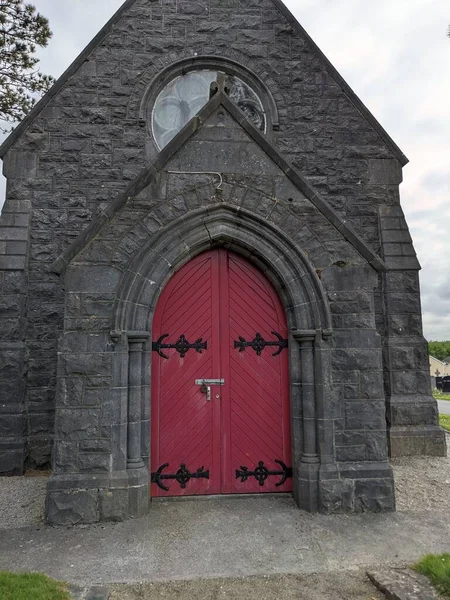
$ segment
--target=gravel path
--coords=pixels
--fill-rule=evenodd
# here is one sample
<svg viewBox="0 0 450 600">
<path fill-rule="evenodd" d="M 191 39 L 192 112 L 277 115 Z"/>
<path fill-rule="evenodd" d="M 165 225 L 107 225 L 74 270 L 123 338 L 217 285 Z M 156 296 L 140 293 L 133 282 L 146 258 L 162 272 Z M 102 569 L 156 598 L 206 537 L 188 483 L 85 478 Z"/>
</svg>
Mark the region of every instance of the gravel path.
<svg viewBox="0 0 450 600">
<path fill-rule="evenodd" d="M 395 478 L 397 511 L 413 510 L 421 511 L 426 510 L 450 510 L 450 456 L 444 457 L 426 457 L 398 458 L 391 461 L 394 470 Z M 450 453 L 450 435 L 447 435 L 447 446 Z"/>
<path fill-rule="evenodd" d="M 29 527 L 43 523 L 44 515 L 45 499 L 48 475 L 38 475 L 34 476 L 16 477 L 0 477 L 0 529 L 11 529 Z"/>
<path fill-rule="evenodd" d="M 414 457 L 412 458 L 399 458 L 392 461 L 395 477 L 397 504 L 397 510 L 401 511 L 412 510 L 450 510 L 450 457 L 443 458 L 435 457 L 422 458 Z M 44 517 L 45 498 L 48 474 L 36 474 L 36 476 L 14 477 L 10 478 L 0 477 L 0 529 L 11 529 L 29 527 L 43 523 Z M 447 435 L 447 445 L 450 450 L 450 435 Z"/>
<path fill-rule="evenodd" d="M 238 579 L 231 579 L 197 580 L 185 582 L 170 582 L 162 584 L 145 584 L 129 586 L 112 586 L 110 594 L 110 600 L 167 600 L 175 598 L 181 600 L 263 600 L 325 600 L 374 600 L 385 598 L 371 584 L 363 571 L 349 572 L 351 571 L 316 575 L 300 576 L 254 577 Z"/>
</svg>

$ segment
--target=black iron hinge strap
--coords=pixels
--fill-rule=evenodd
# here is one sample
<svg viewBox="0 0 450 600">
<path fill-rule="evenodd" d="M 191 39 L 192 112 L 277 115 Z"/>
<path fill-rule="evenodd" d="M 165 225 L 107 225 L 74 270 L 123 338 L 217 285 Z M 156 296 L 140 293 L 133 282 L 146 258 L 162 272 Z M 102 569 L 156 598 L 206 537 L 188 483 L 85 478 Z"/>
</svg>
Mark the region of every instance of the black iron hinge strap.
<svg viewBox="0 0 450 600">
<path fill-rule="evenodd" d="M 292 468 L 287 467 L 283 461 L 275 459 L 274 462 L 280 465 L 282 469 L 281 471 L 269 470 L 265 465 L 263 461 L 259 461 L 258 466 L 251 472 L 248 467 L 244 466 L 239 467 L 242 470 L 236 470 L 236 479 L 241 479 L 241 482 L 247 482 L 248 478 L 253 477 L 258 481 L 260 486 L 264 485 L 269 476 L 279 476 L 281 477 L 280 481 L 275 484 L 278 487 L 284 484 L 287 478 L 292 478 Z"/>
<path fill-rule="evenodd" d="M 163 343 L 164 339 L 168 338 L 170 334 L 163 334 L 157 341 L 152 343 L 152 350 L 158 353 L 163 359 L 170 359 L 167 355 L 162 352 L 162 349 L 175 349 L 180 354 L 181 358 L 184 358 L 187 352 L 191 349 L 196 350 L 196 352 L 201 353 L 205 350 L 207 350 L 207 341 L 203 342 L 202 338 L 198 338 L 195 342 L 191 343 L 187 340 L 183 333 L 174 344 L 169 344 Z"/>
<path fill-rule="evenodd" d="M 169 492 L 169 488 L 162 483 L 163 480 L 175 480 L 179 483 L 181 488 L 185 489 L 188 482 L 192 479 L 201 479 L 199 478 L 209 479 L 209 470 L 205 471 L 203 466 L 198 469 L 195 473 L 191 473 L 187 468 L 185 464 L 181 464 L 179 470 L 173 474 L 163 474 L 164 469 L 168 468 L 170 463 L 165 463 L 155 472 L 151 474 L 151 482 L 157 484 L 159 488 Z"/>
<path fill-rule="evenodd" d="M 265 347 L 278 347 L 278 350 L 273 353 L 272 356 L 276 356 L 280 354 L 284 350 L 282 349 L 288 348 L 288 340 L 283 338 L 279 333 L 272 331 L 271 333 L 278 338 L 276 341 L 267 341 L 262 337 L 260 333 L 255 333 L 255 338 L 251 341 L 246 341 L 244 337 L 239 336 L 239 341 L 234 341 L 234 347 L 235 349 L 239 348 L 239 352 L 243 352 L 247 347 L 251 347 L 255 351 L 258 356 L 260 356 Z"/>
</svg>

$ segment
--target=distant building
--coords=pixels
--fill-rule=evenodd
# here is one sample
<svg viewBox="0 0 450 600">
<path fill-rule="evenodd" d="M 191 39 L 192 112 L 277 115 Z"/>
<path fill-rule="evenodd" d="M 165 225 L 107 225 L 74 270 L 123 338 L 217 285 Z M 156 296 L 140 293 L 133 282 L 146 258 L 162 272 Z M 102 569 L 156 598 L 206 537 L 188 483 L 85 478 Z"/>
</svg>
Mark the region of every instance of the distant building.
<svg viewBox="0 0 450 600">
<path fill-rule="evenodd" d="M 450 377 L 450 357 L 447 357 L 444 361 L 440 361 L 440 360 L 430 355 L 429 357 L 430 371 L 430 377 L 441 377 L 449 375 Z"/>
</svg>

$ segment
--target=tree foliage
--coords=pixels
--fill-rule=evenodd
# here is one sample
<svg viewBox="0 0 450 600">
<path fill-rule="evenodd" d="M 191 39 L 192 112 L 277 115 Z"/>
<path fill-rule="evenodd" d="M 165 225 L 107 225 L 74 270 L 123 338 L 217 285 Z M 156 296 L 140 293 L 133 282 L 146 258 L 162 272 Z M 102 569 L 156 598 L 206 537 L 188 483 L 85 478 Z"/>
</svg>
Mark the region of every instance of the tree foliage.
<svg viewBox="0 0 450 600">
<path fill-rule="evenodd" d="M 441 342 L 435 341 L 430 341 L 428 344 L 428 350 L 430 355 L 442 361 L 446 358 L 450 356 L 450 341 L 445 341 Z"/>
<path fill-rule="evenodd" d="M 0 122 L 0 129 L 6 131 L 6 123 L 13 123 L 22 120 L 42 94 L 47 91 L 53 82 L 53 78 L 40 72 L 37 68 L 39 60 L 35 55 L 37 47 L 46 47 L 52 34 L 47 19 L 37 12 L 35 7 L 20 0 L 0 0 Z"/>
</svg>

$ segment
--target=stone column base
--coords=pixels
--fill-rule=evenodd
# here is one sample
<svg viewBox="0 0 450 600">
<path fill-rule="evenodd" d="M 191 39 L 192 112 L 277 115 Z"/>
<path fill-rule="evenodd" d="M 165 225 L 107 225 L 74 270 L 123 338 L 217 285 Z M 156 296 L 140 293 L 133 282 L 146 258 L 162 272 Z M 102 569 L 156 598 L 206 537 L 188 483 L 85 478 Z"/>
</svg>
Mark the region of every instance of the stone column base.
<svg viewBox="0 0 450 600">
<path fill-rule="evenodd" d="M 319 462 L 309 463 L 300 462 L 297 473 L 294 472 L 293 493 L 295 501 L 300 509 L 310 512 L 318 512 L 319 483 L 319 470 L 320 466 Z"/>
<path fill-rule="evenodd" d="M 87 475 L 75 474 L 55 474 L 49 479 L 46 503 L 46 522 L 51 525 L 67 525 L 86 524 L 104 521 L 122 521 L 132 517 L 141 517 L 148 513 L 149 505 L 149 490 L 148 473 L 146 467 L 129 472 L 120 472 L 112 474 Z"/>
<path fill-rule="evenodd" d="M 422 426 L 395 426 L 390 428 L 389 433 L 389 441 L 390 455 L 392 458 L 404 456 L 447 456 L 447 452 L 446 437 L 444 429 L 437 425 Z"/>
<path fill-rule="evenodd" d="M 25 450 L 25 442 L 12 440 L 13 441 L 4 440 L 0 440 L 0 476 L 19 476 L 24 474 Z"/>
<path fill-rule="evenodd" d="M 431 395 L 419 395 L 401 395 L 391 396 L 387 402 L 388 437 L 390 457 L 423 455 L 428 456 L 447 456 L 445 432 L 439 425 L 439 416 L 437 402 Z"/>
</svg>

